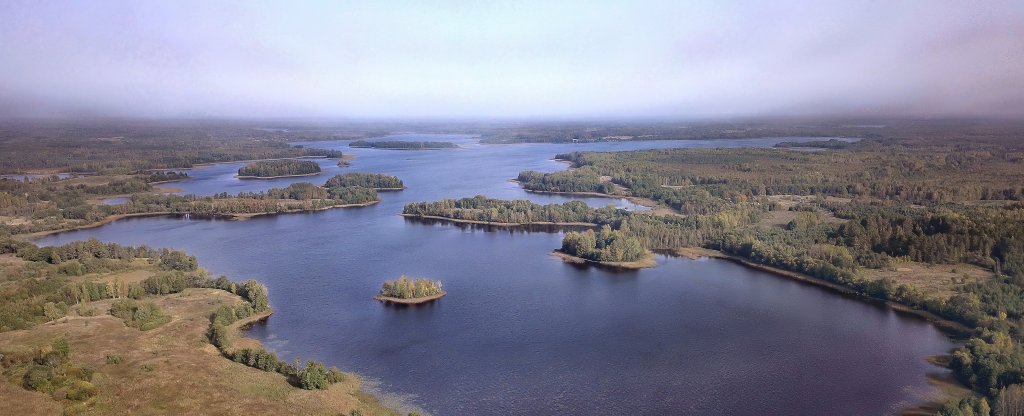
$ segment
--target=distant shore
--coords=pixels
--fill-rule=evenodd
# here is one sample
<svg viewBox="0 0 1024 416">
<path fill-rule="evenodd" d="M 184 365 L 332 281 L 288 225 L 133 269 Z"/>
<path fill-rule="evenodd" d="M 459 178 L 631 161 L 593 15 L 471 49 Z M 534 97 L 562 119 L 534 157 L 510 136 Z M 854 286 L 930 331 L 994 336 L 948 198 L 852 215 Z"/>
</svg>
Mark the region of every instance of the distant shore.
<svg viewBox="0 0 1024 416">
<path fill-rule="evenodd" d="M 596 265 L 626 269 L 637 270 L 645 268 L 652 268 L 657 265 L 655 253 L 650 253 L 641 260 L 630 262 L 615 262 L 597 261 L 571 255 L 558 250 L 553 250 L 551 255 L 559 258 L 568 263 L 581 264 L 596 264 Z"/>
<path fill-rule="evenodd" d="M 948 334 L 959 336 L 970 334 L 974 331 L 960 323 L 943 318 L 933 313 L 890 301 L 870 297 L 862 295 L 850 288 L 842 285 L 808 275 L 752 262 L 741 257 L 728 254 L 720 251 L 696 247 L 685 247 L 666 251 L 673 255 L 695 259 L 703 257 L 720 259 L 730 261 L 752 269 L 795 280 L 828 289 L 841 294 L 884 304 L 894 310 L 903 313 L 917 316 L 927 320 Z"/>
<path fill-rule="evenodd" d="M 409 304 L 407 305 L 423 303 L 439 299 L 447 294 L 447 293 L 443 291 L 435 295 L 423 297 L 411 298 L 400 298 L 384 296 L 379 294 L 374 296 L 374 299 L 383 302 L 388 303 Z"/>
<path fill-rule="evenodd" d="M 596 227 L 598 224 L 581 222 L 541 222 L 519 223 L 508 223 L 484 221 L 460 219 L 449 218 L 440 216 L 420 215 L 402 213 L 401 216 L 412 218 L 429 219 L 445 221 L 456 223 L 460 223 L 484 225 L 503 227 L 523 227 L 535 225 L 573 226 Z"/>
<path fill-rule="evenodd" d="M 120 214 L 111 215 L 96 222 L 63 229 L 40 231 L 22 235 L 30 240 L 38 239 L 46 236 L 68 232 L 94 228 L 109 224 L 123 219 L 132 218 L 151 217 L 175 215 L 193 215 L 220 218 L 242 220 L 262 216 L 322 211 L 337 208 L 349 208 L 370 206 L 379 203 L 379 200 L 365 203 L 355 204 L 346 204 L 324 207 L 313 209 L 300 209 L 271 212 L 251 213 L 197 213 L 165 211 L 140 213 Z"/>
<path fill-rule="evenodd" d="M 283 178 L 298 177 L 315 176 L 319 175 L 324 172 L 320 171 L 320 172 L 307 173 L 301 174 L 282 175 L 274 176 L 246 176 L 236 175 L 236 178 L 241 179 L 276 179 Z"/>
</svg>

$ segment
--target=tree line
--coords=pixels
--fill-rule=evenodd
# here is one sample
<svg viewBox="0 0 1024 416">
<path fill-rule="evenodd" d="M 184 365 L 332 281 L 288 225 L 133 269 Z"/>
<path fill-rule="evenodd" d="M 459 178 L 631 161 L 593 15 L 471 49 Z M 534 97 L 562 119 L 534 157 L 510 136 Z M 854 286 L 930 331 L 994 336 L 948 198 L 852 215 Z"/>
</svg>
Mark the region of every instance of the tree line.
<svg viewBox="0 0 1024 416">
<path fill-rule="evenodd" d="M 347 173 L 337 175 L 329 179 L 324 185 L 326 188 L 345 187 L 355 187 L 370 188 L 380 190 L 403 189 L 405 186 L 401 179 L 395 176 L 373 173 Z"/>
<path fill-rule="evenodd" d="M 450 219 L 525 225 L 535 223 L 597 223 L 603 217 L 616 217 L 626 214 L 625 210 L 609 207 L 593 210 L 581 201 L 571 201 L 561 204 L 540 205 L 527 200 L 507 200 L 493 199 L 479 195 L 473 198 L 449 199 L 432 202 L 408 203 L 403 210 L 404 215 L 427 217 L 442 217 Z"/>
<path fill-rule="evenodd" d="M 321 172 L 321 169 L 316 162 L 308 160 L 286 159 L 280 159 L 276 160 L 267 160 L 252 162 L 238 169 L 238 177 L 253 177 L 258 178 L 288 176 L 307 175 Z"/>
<path fill-rule="evenodd" d="M 535 191 L 576 193 L 589 192 L 611 194 L 615 191 L 613 184 L 602 180 L 600 176 L 592 168 L 581 168 L 546 174 L 534 171 L 523 171 L 518 174 L 517 180 L 524 189 Z"/>
<path fill-rule="evenodd" d="M 385 281 L 379 293 L 380 296 L 404 299 L 419 298 L 433 296 L 443 293 L 441 282 L 425 278 L 410 278 L 403 275 L 395 280 Z"/>
<path fill-rule="evenodd" d="M 632 262 L 641 260 L 646 257 L 649 253 L 636 238 L 628 237 L 620 230 L 614 230 L 606 223 L 597 234 L 592 229 L 581 232 L 570 231 L 565 234 L 562 241 L 561 251 L 570 255 L 598 262 Z"/>
<path fill-rule="evenodd" d="M 437 149 L 450 149 L 460 147 L 453 143 L 441 141 L 377 141 L 357 140 L 349 143 L 349 147 L 364 148 L 395 149 L 400 150 L 414 150 Z"/>
</svg>

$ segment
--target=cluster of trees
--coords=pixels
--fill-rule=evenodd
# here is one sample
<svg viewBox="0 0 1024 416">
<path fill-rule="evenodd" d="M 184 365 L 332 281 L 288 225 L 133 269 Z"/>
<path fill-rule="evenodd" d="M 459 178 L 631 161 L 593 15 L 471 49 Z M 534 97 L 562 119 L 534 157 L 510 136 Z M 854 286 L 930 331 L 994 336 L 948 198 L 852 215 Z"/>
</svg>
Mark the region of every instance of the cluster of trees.
<svg viewBox="0 0 1024 416">
<path fill-rule="evenodd" d="M 269 311 L 269 306 L 266 287 L 257 281 L 250 280 L 239 286 L 222 277 L 215 281 L 213 286 L 239 295 L 244 300 L 241 304 L 232 306 L 224 305 L 217 309 L 210 319 L 210 324 L 207 335 L 210 342 L 226 357 L 236 362 L 268 372 L 275 372 L 285 375 L 292 384 L 307 390 L 326 389 L 332 384 L 344 380 L 345 374 L 334 367 L 328 368 L 321 362 L 309 360 L 303 368 L 298 359 L 292 364 L 278 358 L 276 354 L 261 348 L 252 348 L 232 349 L 233 332 L 230 326 L 241 319 Z"/>
<path fill-rule="evenodd" d="M 24 351 L 5 352 L 0 355 L 0 368 L 9 379 L 18 381 L 24 389 L 50 394 L 54 397 L 78 402 L 87 400 L 97 394 L 97 389 L 92 382 L 96 371 L 89 367 L 75 365 L 70 359 L 71 349 L 67 337 L 61 336 L 52 340 L 49 345 L 28 352 Z"/>
<path fill-rule="evenodd" d="M 148 183 L 163 183 L 183 180 L 188 178 L 189 176 L 186 172 L 170 171 L 149 171 L 143 179 Z"/>
<path fill-rule="evenodd" d="M 57 246 L 40 248 L 30 242 L 0 239 L 0 254 L 15 253 L 27 262 L 21 265 L 4 268 L 0 288 L 0 332 L 15 329 L 24 329 L 65 316 L 71 306 L 103 299 L 141 299 L 146 295 L 177 293 L 192 287 L 219 288 L 246 295 L 255 302 L 266 305 L 266 289 L 254 282 L 239 286 L 222 277 L 215 280 L 209 279 L 204 272 L 196 266 L 194 257 L 179 251 L 164 249 L 152 249 L 145 246 L 133 247 L 101 242 L 93 239 Z M 106 273 L 133 269 L 135 258 L 143 258 L 165 270 L 137 283 L 129 284 L 119 280 L 100 282 L 74 280 L 70 278 L 88 273 Z"/>
<path fill-rule="evenodd" d="M 996 400 L 1000 408 L 1016 405 L 1018 410 L 1024 410 L 1024 395 L 1021 390 L 1024 382 L 1024 348 L 1008 334 L 1000 332 L 986 332 L 979 337 L 973 338 L 953 354 L 950 366 L 961 381 L 988 398 Z"/>
<path fill-rule="evenodd" d="M 402 150 L 444 149 L 459 148 L 456 144 L 450 142 L 432 141 L 378 141 L 356 140 L 349 144 L 350 147 L 365 148 L 391 149 Z"/>
<path fill-rule="evenodd" d="M 395 176 L 371 173 L 349 173 L 337 175 L 329 179 L 325 184 L 325 188 L 346 187 L 353 187 L 372 188 L 378 190 L 384 190 L 403 189 L 405 186 L 401 179 Z"/>
<path fill-rule="evenodd" d="M 600 262 L 631 262 L 641 260 L 649 254 L 636 238 L 628 237 L 620 230 L 614 230 L 607 224 L 601 227 L 599 234 L 590 229 L 583 232 L 567 232 L 563 238 L 561 250 L 565 253 L 574 256 Z"/>
<path fill-rule="evenodd" d="M 406 299 L 419 298 L 433 296 L 443 293 L 441 282 L 425 278 L 410 278 L 403 275 L 398 279 L 384 282 L 379 293 L 379 296 Z"/>
<path fill-rule="evenodd" d="M 294 176 L 315 174 L 321 172 L 319 165 L 315 161 L 292 159 L 279 159 L 277 160 L 267 160 L 250 163 L 242 167 L 238 171 L 238 176 L 244 178 L 250 177 L 257 178 L 264 178 L 286 176 Z"/>
<path fill-rule="evenodd" d="M 1024 241 L 1020 241 L 1024 233 L 1024 203 L 1010 203 L 995 206 L 958 205 L 948 204 L 925 208 L 894 205 L 860 204 L 825 204 L 835 215 L 848 220 L 836 230 L 838 240 L 844 245 L 896 257 L 905 257 L 915 261 L 934 263 L 951 263 L 966 262 L 996 269 L 1013 277 L 1024 273 Z"/>
<path fill-rule="evenodd" d="M 577 193 L 589 192 L 607 194 L 612 194 L 615 190 L 613 184 L 602 180 L 601 176 L 592 168 L 581 168 L 551 173 L 544 173 L 533 171 L 524 171 L 519 173 L 517 180 L 524 189 L 535 191 Z"/>
<path fill-rule="evenodd" d="M 171 321 L 171 317 L 165 313 L 155 304 L 151 302 L 138 302 L 132 299 L 121 299 L 112 303 L 109 312 L 111 315 L 125 320 L 126 325 L 130 327 L 137 328 L 143 331 L 154 329 Z"/>
<path fill-rule="evenodd" d="M 450 219 L 513 224 L 552 223 L 604 223 L 627 214 L 625 210 L 608 207 L 594 210 L 581 201 L 571 201 L 561 204 L 538 205 L 528 200 L 506 200 L 492 199 L 479 195 L 473 198 L 447 199 L 434 202 L 408 203 L 403 210 L 404 215 L 424 217 L 441 217 Z"/>
</svg>

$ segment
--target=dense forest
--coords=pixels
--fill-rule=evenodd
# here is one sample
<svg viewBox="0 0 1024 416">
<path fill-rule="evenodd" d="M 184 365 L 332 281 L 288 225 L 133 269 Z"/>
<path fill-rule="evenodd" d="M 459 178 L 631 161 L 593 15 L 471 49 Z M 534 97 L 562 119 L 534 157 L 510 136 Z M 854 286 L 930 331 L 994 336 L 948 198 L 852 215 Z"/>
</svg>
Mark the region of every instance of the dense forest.
<svg viewBox="0 0 1024 416">
<path fill-rule="evenodd" d="M 595 223 L 624 215 L 625 211 L 612 207 L 594 210 L 581 201 L 572 201 L 560 204 L 539 205 L 527 200 L 506 200 L 490 199 L 483 196 L 455 200 L 449 199 L 433 202 L 410 203 L 403 208 L 403 215 L 421 217 L 440 217 L 453 219 L 494 223 L 527 225 L 537 223 Z"/>
<path fill-rule="evenodd" d="M 325 187 L 329 188 L 340 187 L 349 187 L 353 186 L 367 188 L 372 188 L 378 190 L 389 190 L 404 189 L 405 185 L 398 177 L 387 175 L 371 173 L 348 173 L 337 175 L 331 178 L 326 182 Z"/>
<path fill-rule="evenodd" d="M 10 179 L 0 179 L 0 218 L 10 218 L 0 224 L 0 233 L 19 234 L 65 229 L 97 222 L 114 215 L 131 215 L 155 213 L 217 215 L 262 214 L 316 210 L 339 206 L 369 204 L 380 200 L 374 187 L 380 186 L 387 190 L 396 185 L 402 188 L 402 180 L 392 176 L 372 174 L 350 174 L 332 178 L 322 187 L 309 183 L 295 183 L 283 188 L 274 188 L 261 192 L 246 192 L 235 195 L 224 193 L 205 197 L 157 193 L 151 184 L 184 176 L 173 172 L 156 174 L 61 179 L 55 176 L 36 179 L 27 182 Z M 130 195 L 127 202 L 114 205 L 103 205 L 96 199 L 113 195 Z"/>
<path fill-rule="evenodd" d="M 579 222 L 603 226 L 606 232 L 633 239 L 645 250 L 695 246 L 715 249 L 748 261 L 805 274 L 847 287 L 863 296 L 900 303 L 976 329 L 977 336 L 955 354 L 951 366 L 958 378 L 995 404 L 1008 388 L 1024 382 L 1024 353 L 1019 343 L 1024 331 L 1024 171 L 1024 147 L 1012 141 L 955 142 L 919 140 L 866 140 L 846 145 L 828 141 L 815 144 L 825 151 L 806 152 L 784 149 L 679 149 L 608 153 L 575 153 L 556 156 L 571 161 L 576 171 L 551 173 L 522 172 L 520 179 L 526 189 L 565 192 L 623 193 L 651 199 L 673 209 L 673 213 L 635 213 L 611 209 L 593 209 L 581 204 L 542 206 L 525 201 L 499 201 L 481 197 L 406 205 L 405 214 L 502 223 Z M 904 281 L 878 277 L 877 271 L 892 270 L 907 262 L 956 265 L 965 263 L 989 269 L 994 277 L 951 284 L 953 294 L 935 293 Z M 602 242 L 597 233 L 567 233 L 561 249 L 570 253 L 588 253 L 590 259 L 604 258 L 595 252 Z M 765 225 L 767 219 L 780 216 L 791 219 L 779 226 Z M 976 402 L 951 404 L 949 409 L 975 406 Z M 623 189 L 604 188 L 604 177 Z"/>
<path fill-rule="evenodd" d="M 373 141 L 361 140 L 350 142 L 349 147 L 366 148 L 391 149 L 398 150 L 416 150 L 439 149 L 451 149 L 460 147 L 453 143 L 441 141 L 383 141 L 375 140 Z"/>
<path fill-rule="evenodd" d="M 315 161 L 306 160 L 288 159 L 277 159 L 252 162 L 242 167 L 237 171 L 240 178 L 269 178 L 287 176 L 299 176 L 316 174 L 322 171 L 319 166 Z"/>
<path fill-rule="evenodd" d="M 385 281 L 379 293 L 380 296 L 401 299 L 409 299 L 429 297 L 438 295 L 443 293 L 441 282 L 425 278 L 411 278 L 404 275 L 395 280 Z"/>
<path fill-rule="evenodd" d="M 534 171 L 523 171 L 518 174 L 517 180 L 523 188 L 531 191 L 548 192 L 583 193 L 587 192 L 607 194 L 613 194 L 615 190 L 613 184 L 602 180 L 593 168 L 584 167 L 582 168 L 569 170 L 546 174 Z"/>
</svg>

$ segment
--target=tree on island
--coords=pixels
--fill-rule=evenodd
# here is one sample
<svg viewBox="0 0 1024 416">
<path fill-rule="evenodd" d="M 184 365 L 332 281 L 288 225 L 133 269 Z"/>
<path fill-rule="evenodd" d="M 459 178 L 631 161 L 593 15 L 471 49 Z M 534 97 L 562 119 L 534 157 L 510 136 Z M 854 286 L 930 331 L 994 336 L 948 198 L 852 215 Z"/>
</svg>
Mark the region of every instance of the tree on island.
<svg viewBox="0 0 1024 416">
<path fill-rule="evenodd" d="M 284 176 L 307 175 L 322 172 L 319 166 L 316 162 L 307 160 L 281 159 L 283 160 L 270 160 L 254 162 L 242 167 L 238 171 L 238 175 L 242 177 L 269 177 Z"/>
<path fill-rule="evenodd" d="M 395 176 L 372 173 L 348 173 L 337 175 L 329 179 L 325 184 L 325 188 L 356 186 L 365 188 L 386 189 L 399 189 L 404 188 L 404 184 L 401 179 Z"/>
<path fill-rule="evenodd" d="M 421 298 L 443 294 L 441 282 L 425 278 L 418 278 L 412 279 L 403 275 L 398 279 L 384 282 L 379 296 L 403 299 Z"/>
<path fill-rule="evenodd" d="M 569 232 L 564 236 L 561 250 L 566 254 L 594 261 L 605 262 L 631 262 L 640 260 L 647 256 L 648 252 L 637 239 L 625 236 L 621 230 L 614 230 L 607 224 L 601 228 L 600 233 L 595 233 L 592 229 L 584 232 Z"/>
<path fill-rule="evenodd" d="M 459 148 L 456 144 L 450 142 L 436 141 L 376 141 L 359 140 L 349 143 L 350 147 L 408 150 L 437 149 L 444 149 Z"/>
</svg>

